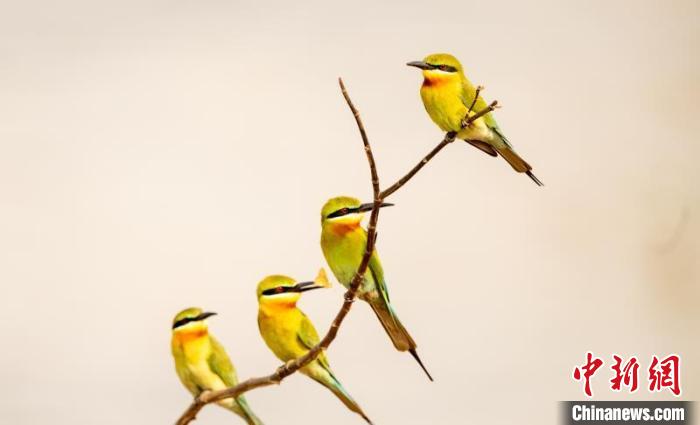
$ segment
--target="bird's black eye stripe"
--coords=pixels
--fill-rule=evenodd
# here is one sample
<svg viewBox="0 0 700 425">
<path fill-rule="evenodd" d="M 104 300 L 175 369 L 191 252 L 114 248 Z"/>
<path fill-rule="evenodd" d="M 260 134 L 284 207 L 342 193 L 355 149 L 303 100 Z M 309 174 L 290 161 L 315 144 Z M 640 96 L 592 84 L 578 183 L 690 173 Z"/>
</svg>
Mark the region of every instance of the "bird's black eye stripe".
<svg viewBox="0 0 700 425">
<path fill-rule="evenodd" d="M 456 72 L 456 68 L 451 66 L 442 64 L 443 65 L 439 65 L 436 67 L 442 71 L 449 72 Z"/>
<path fill-rule="evenodd" d="M 186 317 L 177 321 L 173 324 L 172 329 L 174 329 L 185 325 L 191 322 L 193 322 L 203 320 L 216 314 L 217 313 L 202 313 L 197 316 L 193 317 Z"/>
<path fill-rule="evenodd" d="M 273 295 L 282 293 L 289 292 L 290 289 L 292 289 L 291 287 L 287 287 L 279 286 L 281 287 L 276 287 L 265 290 L 262 293 L 262 295 Z"/>
<path fill-rule="evenodd" d="M 357 208 L 351 208 L 345 207 L 331 213 L 326 217 L 329 218 L 333 218 L 342 216 L 359 211 L 359 207 Z"/>
<path fill-rule="evenodd" d="M 179 320 L 174 323 L 172 328 L 174 329 L 187 324 L 193 321 L 195 321 L 198 319 L 195 317 L 188 317 Z"/>
<path fill-rule="evenodd" d="M 451 72 L 449 73 L 457 72 L 457 68 L 454 67 L 449 65 L 443 64 L 431 64 L 427 63 L 431 68 L 432 69 L 437 69 L 446 72 Z"/>
</svg>

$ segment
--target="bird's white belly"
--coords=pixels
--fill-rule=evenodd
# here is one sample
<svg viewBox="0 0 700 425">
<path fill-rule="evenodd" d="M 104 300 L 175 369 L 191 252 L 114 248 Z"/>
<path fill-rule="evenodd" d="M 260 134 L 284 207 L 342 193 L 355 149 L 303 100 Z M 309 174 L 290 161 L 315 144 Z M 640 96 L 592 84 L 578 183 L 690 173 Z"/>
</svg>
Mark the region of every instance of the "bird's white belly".
<svg viewBox="0 0 700 425">
<path fill-rule="evenodd" d="M 463 129 L 458 133 L 458 138 L 466 140 L 477 140 L 489 143 L 492 141 L 493 133 L 491 129 L 486 125 L 483 119 L 478 119 L 469 126 Z"/>
</svg>

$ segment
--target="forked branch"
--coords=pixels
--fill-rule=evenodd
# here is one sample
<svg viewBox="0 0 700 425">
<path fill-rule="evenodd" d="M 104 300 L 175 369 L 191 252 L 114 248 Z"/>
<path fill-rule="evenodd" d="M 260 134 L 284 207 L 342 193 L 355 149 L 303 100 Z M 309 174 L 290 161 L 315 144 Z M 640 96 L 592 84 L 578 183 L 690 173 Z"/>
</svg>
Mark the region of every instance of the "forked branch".
<svg viewBox="0 0 700 425">
<path fill-rule="evenodd" d="M 277 368 L 275 372 L 266 376 L 247 379 L 232 387 L 216 391 L 205 391 L 196 398 L 178 420 L 176 425 L 185 425 L 194 420 L 199 412 L 205 405 L 229 398 L 235 398 L 250 390 L 281 383 L 283 379 L 294 373 L 314 360 L 322 351 L 327 349 L 336 337 L 339 329 L 350 310 L 355 299 L 357 292 L 367 270 L 376 241 L 380 204 L 389 196 L 398 190 L 409 180 L 441 150 L 448 144 L 454 141 L 457 133 L 451 132 L 446 134 L 442 141 L 402 178 L 386 190 L 381 191 L 377 169 L 369 140 L 359 113 L 349 96 L 342 80 L 338 80 L 344 98 L 354 117 L 361 136 L 370 170 L 373 194 L 373 206 L 370 216 L 367 231 L 367 241 L 364 253 L 359 267 L 354 276 L 349 289 L 345 292 L 344 301 L 325 335 L 318 344 L 302 356 Z M 489 107 L 465 120 L 465 126 L 469 125 L 478 118 L 491 111 L 498 103 L 494 101 Z"/>
</svg>

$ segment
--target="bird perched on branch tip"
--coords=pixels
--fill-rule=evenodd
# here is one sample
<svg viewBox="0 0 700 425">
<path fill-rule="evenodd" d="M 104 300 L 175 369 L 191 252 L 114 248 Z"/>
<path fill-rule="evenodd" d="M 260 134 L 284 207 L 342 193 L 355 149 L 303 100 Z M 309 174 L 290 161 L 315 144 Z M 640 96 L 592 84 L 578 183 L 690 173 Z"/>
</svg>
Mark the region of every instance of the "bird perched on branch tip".
<svg viewBox="0 0 700 425">
<path fill-rule="evenodd" d="M 456 137 L 465 141 L 490 156 L 500 156 L 508 162 L 515 171 L 526 174 L 539 186 L 544 185 L 532 172 L 532 167 L 521 157 L 517 154 L 490 112 L 469 123 L 467 119 L 490 107 L 480 95 L 482 87 L 475 87 L 465 75 L 462 65 L 454 56 L 444 53 L 430 54 L 421 61 L 412 61 L 406 65 L 422 69 L 423 81 L 420 92 L 425 109 L 435 124 L 443 131 L 456 133 Z"/>
</svg>

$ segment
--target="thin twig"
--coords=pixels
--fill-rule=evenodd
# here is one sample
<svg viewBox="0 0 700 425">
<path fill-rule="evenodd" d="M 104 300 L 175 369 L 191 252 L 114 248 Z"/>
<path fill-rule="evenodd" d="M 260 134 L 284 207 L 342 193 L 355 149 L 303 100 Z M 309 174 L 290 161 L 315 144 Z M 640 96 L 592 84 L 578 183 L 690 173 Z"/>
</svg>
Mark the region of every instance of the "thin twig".
<svg viewBox="0 0 700 425">
<path fill-rule="evenodd" d="M 351 111 L 352 112 L 361 135 L 367 158 L 370 168 L 372 181 L 372 185 L 374 196 L 374 200 L 377 201 L 380 194 L 378 173 L 374 158 L 368 138 L 358 110 L 355 107 L 347 92 L 341 77 L 338 79 L 342 94 Z"/>
<path fill-rule="evenodd" d="M 439 144 L 434 148 L 404 176 L 391 186 L 381 192 L 381 198 L 385 199 L 398 190 L 416 174 L 438 153 L 446 146 L 455 140 L 456 133 L 452 132 L 448 132 Z"/>
<path fill-rule="evenodd" d="M 396 183 L 381 192 L 381 198 L 385 199 L 402 187 L 406 183 L 416 174 L 436 155 L 446 146 L 455 140 L 457 133 L 455 132 L 447 132 L 441 142 L 434 148 L 417 164 L 405 175 L 399 179 Z M 462 122 L 462 128 L 466 128 L 479 118 L 492 111 L 498 106 L 498 101 L 493 101 L 489 106 L 470 117 L 466 117 Z M 477 89 L 477 96 L 481 87 L 480 85 Z M 471 106 L 470 109 L 468 113 L 471 112 Z"/>
<path fill-rule="evenodd" d="M 461 123 L 461 128 L 464 129 L 470 126 L 473 122 L 492 111 L 499 106 L 497 100 L 494 100 L 492 103 L 482 110 L 471 116 L 469 114 L 471 110 L 467 112 L 467 114 Z"/>
<path fill-rule="evenodd" d="M 480 85 L 478 85 L 475 90 L 475 95 L 468 110 L 467 115 L 472 112 L 473 108 L 475 105 L 477 101 L 481 91 L 485 88 L 484 87 Z"/>
<path fill-rule="evenodd" d="M 490 105 L 475 114 L 467 119 L 464 126 L 465 127 L 469 126 L 472 123 L 483 116 L 491 112 L 497 107 L 498 107 L 498 101 L 494 100 Z"/>
<path fill-rule="evenodd" d="M 205 405 L 233 397 L 237 397 L 244 393 L 253 389 L 278 384 L 285 378 L 316 359 L 320 352 L 328 348 L 335 338 L 341 325 L 351 308 L 369 263 L 376 241 L 376 230 L 381 202 L 381 195 L 376 165 L 369 141 L 358 111 L 353 104 L 347 92 L 341 79 L 338 80 L 344 97 L 354 116 L 362 138 L 371 173 L 374 203 L 370 216 L 367 232 L 367 241 L 363 257 L 350 285 L 344 296 L 344 301 L 326 334 L 321 341 L 304 355 L 279 367 L 275 372 L 267 376 L 249 379 L 227 389 L 216 391 L 207 391 L 199 395 L 177 421 L 176 425 L 186 425 L 195 419 L 197 414 Z"/>
</svg>

